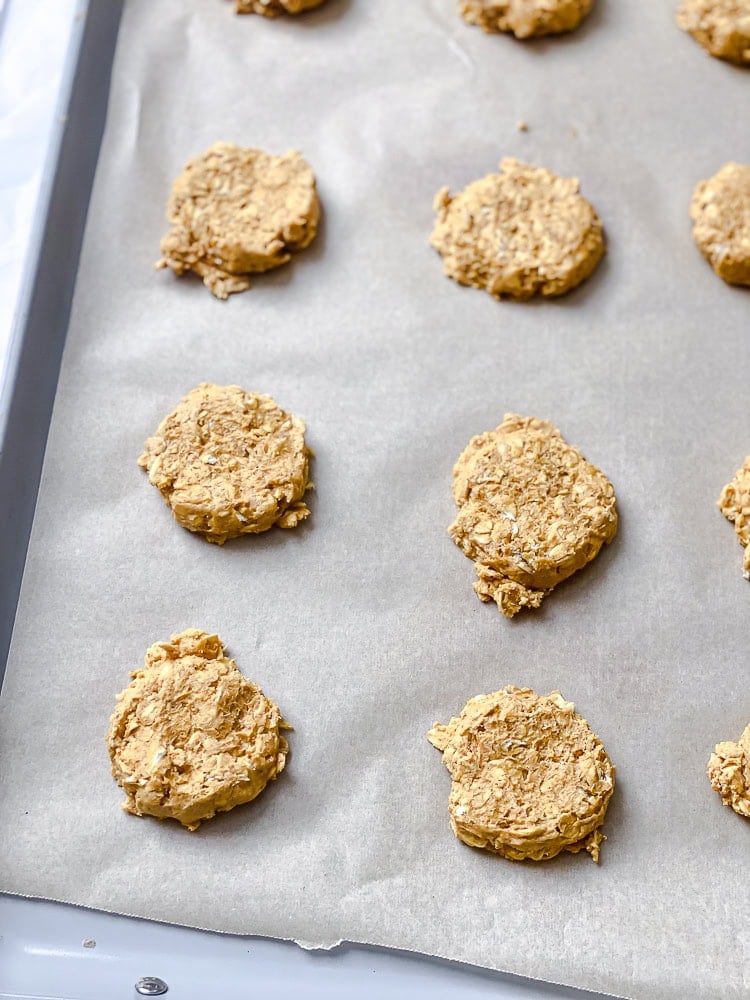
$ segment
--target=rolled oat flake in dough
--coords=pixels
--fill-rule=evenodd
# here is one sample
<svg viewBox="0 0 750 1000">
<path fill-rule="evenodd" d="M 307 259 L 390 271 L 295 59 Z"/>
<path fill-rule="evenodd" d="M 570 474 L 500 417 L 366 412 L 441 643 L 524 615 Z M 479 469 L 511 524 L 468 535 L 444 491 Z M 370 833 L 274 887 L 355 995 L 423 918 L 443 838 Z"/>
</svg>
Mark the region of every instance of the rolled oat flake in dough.
<svg viewBox="0 0 750 1000">
<path fill-rule="evenodd" d="M 236 0 L 236 14 L 258 14 L 270 18 L 274 18 L 281 14 L 298 14 L 323 4 L 324 0 Z"/>
<path fill-rule="evenodd" d="M 157 269 L 169 267 L 179 276 L 189 269 L 199 275 L 212 293 L 221 299 L 250 287 L 249 274 L 271 270 L 288 262 L 292 253 L 308 246 L 316 234 L 320 210 L 314 175 L 308 164 L 295 150 L 276 157 L 260 150 L 219 142 L 188 162 L 174 183 L 166 214 L 172 227 L 161 242 L 162 257 L 155 265 Z"/>
<path fill-rule="evenodd" d="M 693 36 L 712 56 L 742 65 L 750 65 L 750 2 L 746 0 L 683 0 L 676 16 L 678 25 Z"/>
<path fill-rule="evenodd" d="M 253 799 L 283 771 L 289 746 L 281 731 L 288 728 L 275 704 L 240 673 L 234 661 L 226 656 L 219 637 L 191 628 L 147 649 L 144 667 L 132 673 L 132 683 L 118 695 L 107 738 L 113 776 L 127 794 L 122 808 L 133 815 L 175 819 L 192 831 L 209 818 Z"/>
<path fill-rule="evenodd" d="M 446 187 L 439 191 L 434 202 L 436 219 L 430 243 L 442 255 L 445 274 L 461 284 L 485 290 L 498 299 L 505 297 L 521 301 L 538 294 L 548 297 L 559 296 L 577 286 L 592 273 L 605 251 L 602 224 L 594 208 L 580 193 L 578 179 L 560 177 L 546 169 L 524 164 L 510 157 L 501 160 L 500 174 L 491 174 L 469 184 L 463 192 L 452 195 Z"/>
<path fill-rule="evenodd" d="M 203 383 L 186 395 L 147 441 L 137 463 L 147 472 L 151 483 L 159 489 L 179 524 L 188 530 L 203 534 L 208 541 L 219 544 L 243 534 L 262 532 L 274 526 L 294 528 L 311 513 L 302 498 L 311 486 L 309 479 L 310 450 L 305 443 L 305 425 L 301 419 L 282 410 L 270 396 L 249 393 L 239 387 Z"/>
<path fill-rule="evenodd" d="M 712 178 L 700 182 L 695 190 L 690 207 L 690 213 L 693 224 L 693 236 L 696 244 L 718 275 L 730 284 L 750 285 L 750 165 L 731 162 L 724 165 Z"/>
<path fill-rule="evenodd" d="M 545 698 L 528 689 L 508 686 L 499 691 L 470 699 L 460 714 L 445 725 L 436 722 L 427 738 L 441 752 L 452 779 L 449 801 L 450 822 L 457 837 L 469 846 L 492 850 L 511 860 L 546 860 L 564 851 L 575 853 L 585 849 L 597 862 L 603 837 L 601 829 L 615 782 L 615 770 L 601 742 L 583 719 L 557 690 Z"/>
<path fill-rule="evenodd" d="M 717 744 L 708 764 L 708 774 L 713 788 L 720 796 L 723 802 L 743 817 L 750 818 L 750 724 L 744 731 L 738 742 L 727 741 Z"/>
<path fill-rule="evenodd" d="M 616 533 L 618 521 L 614 488 L 603 472 L 586 460 L 579 450 L 565 441 L 557 428 L 547 421 L 506 413 L 502 424 L 492 431 L 473 437 L 453 469 L 453 495 L 460 512 L 449 529 L 452 539 L 474 563 L 478 578 L 473 587 L 482 601 L 494 600 L 503 614 L 511 618 L 525 607 L 535 608 L 554 587 L 595 558 L 603 544 L 611 542 Z"/>
<path fill-rule="evenodd" d="M 747 456 L 732 481 L 724 487 L 718 501 L 718 505 L 721 511 L 729 521 L 733 523 L 739 541 L 744 549 L 743 572 L 745 579 L 750 580 L 750 456 Z"/>
<path fill-rule="evenodd" d="M 479 26 L 487 32 L 510 32 L 520 39 L 568 32 L 576 28 L 593 7 L 593 0 L 459 0 L 460 13 L 468 23 Z"/>
</svg>

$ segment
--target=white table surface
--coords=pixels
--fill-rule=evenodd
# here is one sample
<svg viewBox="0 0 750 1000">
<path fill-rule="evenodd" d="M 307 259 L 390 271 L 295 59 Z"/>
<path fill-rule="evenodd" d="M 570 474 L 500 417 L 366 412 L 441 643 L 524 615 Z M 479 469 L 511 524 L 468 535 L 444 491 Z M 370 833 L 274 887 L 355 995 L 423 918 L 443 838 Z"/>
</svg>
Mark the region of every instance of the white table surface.
<svg viewBox="0 0 750 1000">
<path fill-rule="evenodd" d="M 87 4 L 81 0 L 0 0 L 0 192 L 0 387 L 3 383 L 8 345 L 27 266 L 36 220 L 46 201 L 45 165 L 53 151 L 55 122 L 60 113 L 60 87 L 75 18 L 84 12 Z"/>
</svg>

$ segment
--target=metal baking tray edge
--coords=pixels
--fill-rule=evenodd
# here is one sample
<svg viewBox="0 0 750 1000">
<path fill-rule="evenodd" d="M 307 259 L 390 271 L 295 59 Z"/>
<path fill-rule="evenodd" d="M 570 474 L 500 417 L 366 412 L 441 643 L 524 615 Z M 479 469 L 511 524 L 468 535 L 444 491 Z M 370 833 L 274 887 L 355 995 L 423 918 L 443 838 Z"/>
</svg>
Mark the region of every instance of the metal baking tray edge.
<svg viewBox="0 0 750 1000">
<path fill-rule="evenodd" d="M 74 23 L 59 99 L 55 131 L 50 144 L 19 300 L 13 321 L 4 380 L 0 390 L 0 612 L 0 683 L 4 674 L 20 588 L 71 305 L 88 206 L 106 115 L 111 70 L 123 0 L 93 0 Z"/>
<path fill-rule="evenodd" d="M 143 976 L 159 976 L 176 1000 L 247 998 L 249 985 L 257 995 L 276 996 L 283 987 L 304 998 L 382 997 L 386 990 L 392 997 L 429 995 L 434 1000 L 455 996 L 556 1000 L 602 996 L 408 953 L 344 943 L 329 951 L 306 951 L 290 942 L 215 934 L 84 909 L 60 903 L 0 894 L 0 1000 L 110 1000 L 138 997 L 134 984 Z M 55 131 L 50 146 L 20 295 L 13 321 L 6 371 L 0 391 L 0 682 L 4 676 L 69 318 L 89 202 L 104 128 L 114 53 L 124 0 L 90 0 L 74 25 L 60 96 Z"/>
</svg>

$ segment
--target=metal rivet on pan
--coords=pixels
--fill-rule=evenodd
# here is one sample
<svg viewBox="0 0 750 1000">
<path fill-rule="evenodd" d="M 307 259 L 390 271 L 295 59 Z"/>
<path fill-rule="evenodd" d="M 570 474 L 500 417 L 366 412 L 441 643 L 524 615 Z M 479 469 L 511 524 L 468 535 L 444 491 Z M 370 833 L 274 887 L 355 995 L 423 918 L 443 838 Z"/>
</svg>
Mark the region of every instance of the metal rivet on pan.
<svg viewBox="0 0 750 1000">
<path fill-rule="evenodd" d="M 139 979 L 135 984 L 135 989 L 138 994 L 146 996 L 160 996 L 167 993 L 168 989 L 167 983 L 163 980 L 157 977 L 146 976 Z"/>
</svg>

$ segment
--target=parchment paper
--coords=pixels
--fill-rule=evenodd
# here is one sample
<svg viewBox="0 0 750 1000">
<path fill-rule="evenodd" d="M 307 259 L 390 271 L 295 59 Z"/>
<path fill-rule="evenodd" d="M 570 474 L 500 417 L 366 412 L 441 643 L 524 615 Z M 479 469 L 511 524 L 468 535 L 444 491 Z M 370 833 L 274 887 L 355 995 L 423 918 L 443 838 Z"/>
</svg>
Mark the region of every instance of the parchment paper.
<svg viewBox="0 0 750 1000">
<path fill-rule="evenodd" d="M 737 737 L 750 717 L 747 658 L 750 588 L 741 575 L 741 549 L 714 501 L 750 449 L 750 296 L 716 279 L 692 243 L 686 210 L 694 184 L 730 159 L 750 161 L 749 76 L 709 57 L 675 26 L 671 2 L 601 0 L 583 28 L 568 37 L 526 45 L 464 26 L 451 0 L 334 0 L 303 20 L 238 19 L 224 0 L 129 0 L 122 26 L 112 96 L 0 717 L 3 774 L 0 796 L 1 889 L 178 923 L 329 945 L 341 939 L 395 946 L 646 1000 L 746 998 L 750 990 L 749 824 L 721 806 L 704 773 L 715 742 Z M 115 697 L 150 644 L 190 625 L 215 631 L 295 726 L 289 770 L 253 804 L 212 821 L 196 832 L 123 814 L 103 742 Z M 456 842 L 447 823 L 448 774 L 424 734 L 474 696 L 509 683 L 563 690 L 599 733 L 619 771 L 600 867 L 579 854 L 539 865 L 509 863 Z M 474 597 L 472 565 L 449 540 L 451 467 L 470 436 L 499 424 L 505 410 L 551 418 L 616 484 L 622 521 L 615 544 L 532 613 L 510 622 Z M 214 547 L 180 529 L 135 462 L 143 441 L 180 396 L 203 379 L 269 393 L 307 421 L 315 452 L 313 516 L 302 528 Z M 458 190 L 508 154 L 577 176 L 606 223 L 610 253 L 589 283 L 557 303 L 502 304 L 447 280 L 429 243 L 432 195 L 444 182 Z M 318 175 L 326 222 L 311 250 L 224 305 L 197 282 L 154 271 L 169 184 L 185 160 L 217 139 L 305 153 Z"/>
</svg>

